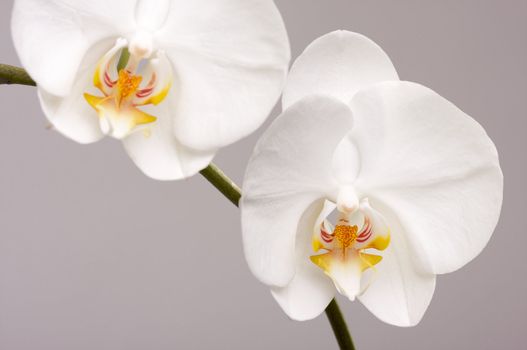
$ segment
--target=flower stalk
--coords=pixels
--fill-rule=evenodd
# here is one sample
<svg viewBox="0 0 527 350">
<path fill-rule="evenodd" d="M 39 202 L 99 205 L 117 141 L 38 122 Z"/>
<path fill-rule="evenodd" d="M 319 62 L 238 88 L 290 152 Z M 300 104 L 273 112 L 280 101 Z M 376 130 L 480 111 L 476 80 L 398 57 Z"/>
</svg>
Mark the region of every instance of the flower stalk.
<svg viewBox="0 0 527 350">
<path fill-rule="evenodd" d="M 218 167 L 212 163 L 199 173 L 228 199 L 232 203 L 237 207 L 242 194 L 240 188 Z M 333 299 L 325 310 L 327 316 L 341 350 L 355 350 L 354 345 L 345 320 L 335 299 Z M 21 85 L 36 86 L 36 84 L 24 69 L 6 64 L 0 64 L 0 85 L 5 84 L 16 84 Z"/>
<path fill-rule="evenodd" d="M 239 201 L 241 197 L 241 190 L 229 177 L 225 175 L 221 169 L 217 167 L 213 162 L 204 169 L 200 171 L 200 174 L 225 196 L 228 200 L 236 206 L 239 206 Z"/>
<path fill-rule="evenodd" d="M 330 303 L 325 310 L 326 315 L 330 323 L 340 348 L 341 349 L 351 350 L 355 350 L 354 344 L 345 320 L 335 298 Z"/>
<path fill-rule="evenodd" d="M 5 84 L 16 84 L 23 85 L 36 86 L 36 84 L 33 80 L 24 69 L 17 67 L 9 65 L 4 64 L 0 64 L 0 85 Z"/>
</svg>

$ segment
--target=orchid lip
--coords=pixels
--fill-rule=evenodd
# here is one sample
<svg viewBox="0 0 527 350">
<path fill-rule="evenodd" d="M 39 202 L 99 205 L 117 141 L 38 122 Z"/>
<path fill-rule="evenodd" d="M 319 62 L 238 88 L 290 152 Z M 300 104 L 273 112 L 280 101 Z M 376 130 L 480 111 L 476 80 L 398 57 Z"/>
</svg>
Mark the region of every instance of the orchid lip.
<svg viewBox="0 0 527 350">
<path fill-rule="evenodd" d="M 93 84 L 104 96 L 97 96 L 86 93 L 84 95 L 85 99 L 98 113 L 101 130 L 104 134 L 120 139 L 155 122 L 158 118 L 143 111 L 137 107 L 148 105 L 157 105 L 163 101 L 171 88 L 172 80 L 172 73 L 169 63 L 161 50 L 152 54 L 152 41 L 150 36 L 139 31 L 129 44 L 127 40 L 122 38 L 118 39 L 115 46 L 102 57 L 95 70 Z M 126 49 L 130 54 L 125 61 L 124 67 L 118 67 Z"/>
<path fill-rule="evenodd" d="M 325 218 L 316 224 L 312 240 L 312 246 L 315 253 L 321 250 L 327 251 L 325 253 L 312 255 L 310 259 L 313 263 L 323 270 L 325 274 L 331 278 L 338 291 L 352 300 L 366 290 L 372 281 L 365 283 L 362 278 L 363 272 L 369 269 L 376 271 L 375 266 L 382 261 L 382 256 L 372 252 L 372 249 L 380 252 L 388 247 L 390 240 L 390 231 L 381 214 L 371 208 L 368 199 L 364 197 L 354 211 L 342 210 L 337 204 L 338 218 L 334 228 Z M 347 187 L 340 198 L 354 199 L 352 189 Z"/>
</svg>

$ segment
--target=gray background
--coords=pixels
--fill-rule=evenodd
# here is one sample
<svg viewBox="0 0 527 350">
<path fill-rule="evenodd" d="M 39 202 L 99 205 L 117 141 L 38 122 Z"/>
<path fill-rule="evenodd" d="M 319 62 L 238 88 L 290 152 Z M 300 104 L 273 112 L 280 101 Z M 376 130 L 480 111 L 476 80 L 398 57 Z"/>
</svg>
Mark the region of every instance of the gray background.
<svg viewBox="0 0 527 350">
<path fill-rule="evenodd" d="M 329 349 L 337 347 L 324 314 L 314 321 L 299 323 L 288 320 L 272 299 L 266 287 L 258 283 L 249 273 L 242 254 L 238 211 L 199 176 L 180 182 L 157 182 L 144 177 L 127 158 L 118 141 L 107 140 L 90 146 L 80 146 L 47 129 L 33 87 L 1 86 L 0 95 L 0 350 L 114 349 Z M 527 342 L 526 320 L 527 312 L 526 156 L 527 40 L 527 1 L 436 1 L 282 0 L 277 2 L 289 29 L 294 58 L 315 38 L 334 29 L 351 29 L 371 37 L 388 52 L 403 79 L 417 81 L 436 90 L 481 122 L 497 145 L 506 180 L 505 199 L 500 223 L 488 247 L 475 261 L 456 273 L 439 277 L 435 296 L 425 317 L 417 327 L 405 329 L 384 325 L 357 303 L 341 302 L 359 349 L 521 349 Z M 215 162 L 240 183 L 244 166 L 262 129 L 248 139 L 222 150 Z M 12 0 L 0 1 L 0 62 L 18 64 L 8 31 Z"/>
</svg>

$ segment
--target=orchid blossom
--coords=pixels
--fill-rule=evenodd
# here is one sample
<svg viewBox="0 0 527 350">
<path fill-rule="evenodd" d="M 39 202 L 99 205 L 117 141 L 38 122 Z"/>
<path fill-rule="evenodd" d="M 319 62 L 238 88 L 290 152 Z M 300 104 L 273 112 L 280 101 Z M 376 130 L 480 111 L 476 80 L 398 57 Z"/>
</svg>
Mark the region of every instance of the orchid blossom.
<svg viewBox="0 0 527 350">
<path fill-rule="evenodd" d="M 351 300 L 358 299 L 378 318 L 393 325 L 412 326 L 420 321 L 432 298 L 437 275 L 456 271 L 480 253 L 489 240 L 498 220 L 502 201 L 503 179 L 495 146 L 478 123 L 440 95 L 421 85 L 400 80 L 389 58 L 379 46 L 363 35 L 339 30 L 319 38 L 302 53 L 292 67 L 282 101 L 284 110 L 259 141 L 250 160 L 244 181 L 241 207 L 244 250 L 250 269 L 259 280 L 270 287 L 275 299 L 289 317 L 298 320 L 312 319 L 321 313 L 338 292 Z"/>
<path fill-rule="evenodd" d="M 43 111 L 56 130 L 79 143 L 92 143 L 107 135 L 122 140 L 126 151 L 141 170 L 153 178 L 164 180 L 186 178 L 206 167 L 218 149 L 247 136 L 262 124 L 278 99 L 284 84 L 290 56 L 288 38 L 280 15 L 272 0 L 51 0 L 15 0 L 12 21 L 13 39 L 22 64 L 37 83 L 39 96 Z"/>
</svg>

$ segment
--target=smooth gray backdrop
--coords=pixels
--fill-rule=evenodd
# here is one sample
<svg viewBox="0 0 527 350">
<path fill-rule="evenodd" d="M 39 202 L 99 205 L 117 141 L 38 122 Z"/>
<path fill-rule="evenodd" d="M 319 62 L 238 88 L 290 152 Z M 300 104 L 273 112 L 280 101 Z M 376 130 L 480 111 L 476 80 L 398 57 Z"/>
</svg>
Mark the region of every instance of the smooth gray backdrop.
<svg viewBox="0 0 527 350">
<path fill-rule="evenodd" d="M 118 142 L 108 140 L 84 147 L 48 130 L 33 87 L 0 86 L 0 350 L 18 350 L 319 349 L 337 348 L 325 315 L 305 323 L 291 322 L 272 299 L 267 288 L 251 277 L 242 254 L 238 210 L 199 176 L 181 182 L 156 182 L 142 175 L 127 157 Z M 289 30 L 294 58 L 315 38 L 334 29 L 349 29 L 370 36 L 388 52 L 403 79 L 415 81 L 433 88 L 482 123 L 498 147 L 505 176 L 505 198 L 500 223 L 486 250 L 473 262 L 458 272 L 439 277 L 435 296 L 420 325 L 406 329 L 384 325 L 359 304 L 340 300 L 359 349 L 524 349 L 527 343 L 527 269 L 526 174 L 527 24 L 527 1 L 467 0 L 324 0 L 281 0 L 277 2 Z M 245 164 L 263 127 L 255 135 L 221 151 L 215 160 L 236 182 L 241 182 Z M 0 1 L 0 62 L 19 65 L 10 37 L 11 0 Z"/>
</svg>

